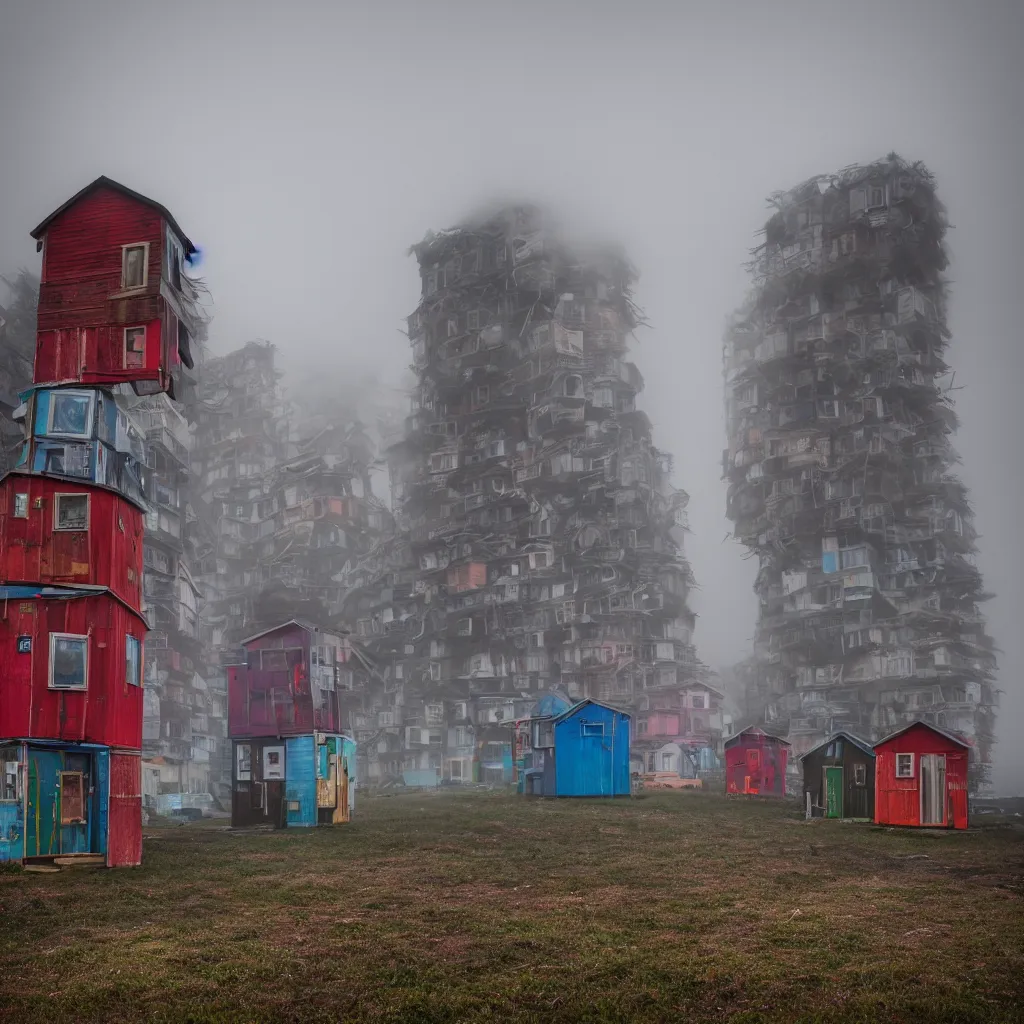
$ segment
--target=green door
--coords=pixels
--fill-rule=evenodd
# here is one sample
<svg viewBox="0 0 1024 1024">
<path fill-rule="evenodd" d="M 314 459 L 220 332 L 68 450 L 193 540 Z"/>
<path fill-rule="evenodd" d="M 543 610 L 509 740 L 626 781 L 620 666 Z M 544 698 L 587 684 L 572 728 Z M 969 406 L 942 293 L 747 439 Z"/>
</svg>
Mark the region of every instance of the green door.
<svg viewBox="0 0 1024 1024">
<path fill-rule="evenodd" d="M 825 805 L 827 818 L 843 818 L 843 767 L 827 766 L 825 770 L 825 785 L 826 793 Z"/>
</svg>

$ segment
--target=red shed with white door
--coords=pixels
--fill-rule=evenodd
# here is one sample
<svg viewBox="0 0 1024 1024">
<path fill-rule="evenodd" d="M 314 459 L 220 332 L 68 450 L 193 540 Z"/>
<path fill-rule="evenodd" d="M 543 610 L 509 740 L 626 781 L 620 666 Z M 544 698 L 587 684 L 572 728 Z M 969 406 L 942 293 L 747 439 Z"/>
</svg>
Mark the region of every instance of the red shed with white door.
<svg viewBox="0 0 1024 1024">
<path fill-rule="evenodd" d="M 915 722 L 875 744 L 876 766 L 875 824 L 966 829 L 968 824 L 968 767 L 970 748 L 966 742 L 953 734 L 924 722 Z"/>
</svg>

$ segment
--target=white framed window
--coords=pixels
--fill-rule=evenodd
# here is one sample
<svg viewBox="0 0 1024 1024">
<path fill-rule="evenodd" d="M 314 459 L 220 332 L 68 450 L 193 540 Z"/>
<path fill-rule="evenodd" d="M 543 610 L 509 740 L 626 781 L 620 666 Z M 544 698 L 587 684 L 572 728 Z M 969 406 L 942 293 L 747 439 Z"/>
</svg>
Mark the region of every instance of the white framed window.
<svg viewBox="0 0 1024 1024">
<path fill-rule="evenodd" d="M 236 745 L 236 779 L 239 781 L 251 781 L 251 745 L 246 743 Z"/>
<path fill-rule="evenodd" d="M 67 390 L 50 393 L 50 399 L 47 429 L 47 434 L 58 434 L 71 437 L 88 438 L 92 436 L 93 415 L 95 392 Z"/>
<path fill-rule="evenodd" d="M 142 651 L 141 642 L 137 637 L 126 635 L 126 683 L 135 686 L 142 686 L 142 660 L 141 655 Z"/>
<path fill-rule="evenodd" d="M 88 680 L 88 636 L 75 634 L 50 633 L 50 652 L 48 686 L 53 689 L 68 690 L 86 690 Z"/>
<path fill-rule="evenodd" d="M 583 737 L 603 737 L 605 734 L 605 723 L 601 722 L 583 722 L 581 725 L 581 732 Z"/>
<path fill-rule="evenodd" d="M 145 287 L 148 279 L 149 242 L 122 246 L 122 277 L 121 286 L 122 290 L 127 290 Z"/>
<path fill-rule="evenodd" d="M 896 778 L 914 778 L 914 753 L 898 753 L 896 756 Z"/>
<path fill-rule="evenodd" d="M 28 518 L 29 502 L 29 496 L 27 492 L 15 492 L 13 499 L 13 516 L 16 518 Z"/>
<path fill-rule="evenodd" d="M 854 785 L 859 787 L 860 786 L 866 786 L 866 765 L 862 764 L 854 764 Z"/>
<path fill-rule="evenodd" d="M 83 531 L 89 529 L 89 496 L 85 494 L 54 494 L 54 531 Z"/>
<path fill-rule="evenodd" d="M 146 340 L 146 327 L 141 327 L 130 327 L 124 329 L 123 363 L 124 368 L 145 368 Z"/>
</svg>

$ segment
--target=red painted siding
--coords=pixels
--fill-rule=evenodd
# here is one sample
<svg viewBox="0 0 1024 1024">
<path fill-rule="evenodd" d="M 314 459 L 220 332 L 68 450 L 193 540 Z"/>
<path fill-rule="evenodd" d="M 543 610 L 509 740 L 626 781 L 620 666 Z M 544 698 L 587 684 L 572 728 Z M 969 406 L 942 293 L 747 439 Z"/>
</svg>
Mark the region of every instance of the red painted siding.
<svg viewBox="0 0 1024 1024">
<path fill-rule="evenodd" d="M 788 757 L 788 746 L 785 742 L 752 728 L 727 741 L 725 752 L 727 793 L 785 797 L 785 780 Z"/>
<path fill-rule="evenodd" d="M 115 493 L 82 483 L 77 484 L 34 475 L 12 474 L 0 481 L 0 583 L 88 584 L 106 587 L 137 611 L 141 608 L 142 590 L 144 520 L 141 510 Z M 90 494 L 88 531 L 54 531 L 54 494 Z M 29 494 L 28 519 L 13 516 L 15 493 Z"/>
<path fill-rule="evenodd" d="M 968 822 L 968 792 L 967 779 L 969 750 L 921 722 L 904 732 L 873 747 L 876 757 L 875 792 L 875 823 L 905 826 L 921 826 L 920 758 L 922 754 L 945 754 L 946 805 L 947 827 L 966 830 Z M 897 778 L 896 773 L 896 756 L 899 752 L 914 754 L 914 775 L 910 778 Z"/>
<path fill-rule="evenodd" d="M 314 708 L 313 689 L 310 685 L 310 634 L 298 625 L 274 631 L 245 645 L 248 651 L 290 649 L 297 652 L 291 656 L 287 669 L 275 670 L 250 669 L 246 666 L 232 666 L 228 668 L 228 733 L 233 738 L 303 735 L 314 731 L 341 732 L 341 711 L 338 691 L 324 691 L 322 706 Z"/>
<path fill-rule="evenodd" d="M 109 821 L 107 863 L 109 867 L 126 866 L 137 866 L 141 863 L 142 839 L 141 754 L 133 752 L 112 751 L 110 757 Z"/>
<path fill-rule="evenodd" d="M 159 213 L 150 206 L 112 189 L 101 187 L 89 193 L 55 219 L 45 230 L 34 379 L 37 384 L 56 383 L 114 384 L 131 381 L 166 381 L 167 375 L 178 366 L 176 322 L 160 293 L 164 251 L 165 224 Z M 126 294 L 121 292 L 122 246 L 149 243 L 147 284 Z M 124 368 L 124 327 L 146 327 L 146 353 L 143 368 Z"/>
<path fill-rule="evenodd" d="M 144 640 L 146 629 L 143 619 L 107 593 L 69 600 L 38 598 L 6 601 L 5 615 L 0 616 L 0 665 L 3 669 L 0 688 L 0 739 L 28 738 L 85 742 L 140 749 L 142 734 L 142 687 L 129 684 L 126 679 L 125 635 L 130 634 Z M 49 689 L 50 632 L 86 635 L 90 638 L 88 649 L 88 686 L 84 692 Z M 18 637 L 31 637 L 32 653 L 17 653 Z"/>
</svg>

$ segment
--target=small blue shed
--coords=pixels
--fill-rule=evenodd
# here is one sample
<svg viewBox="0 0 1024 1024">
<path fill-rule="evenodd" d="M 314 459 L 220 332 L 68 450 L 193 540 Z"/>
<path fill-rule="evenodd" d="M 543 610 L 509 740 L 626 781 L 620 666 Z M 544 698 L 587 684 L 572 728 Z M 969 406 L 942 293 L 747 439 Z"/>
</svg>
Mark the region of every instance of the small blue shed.
<svg viewBox="0 0 1024 1024">
<path fill-rule="evenodd" d="M 630 795 L 630 715 L 609 705 L 586 698 L 557 714 L 532 718 L 527 722 L 529 751 L 524 761 L 524 793 L 531 795 L 566 797 L 609 797 Z"/>
</svg>

